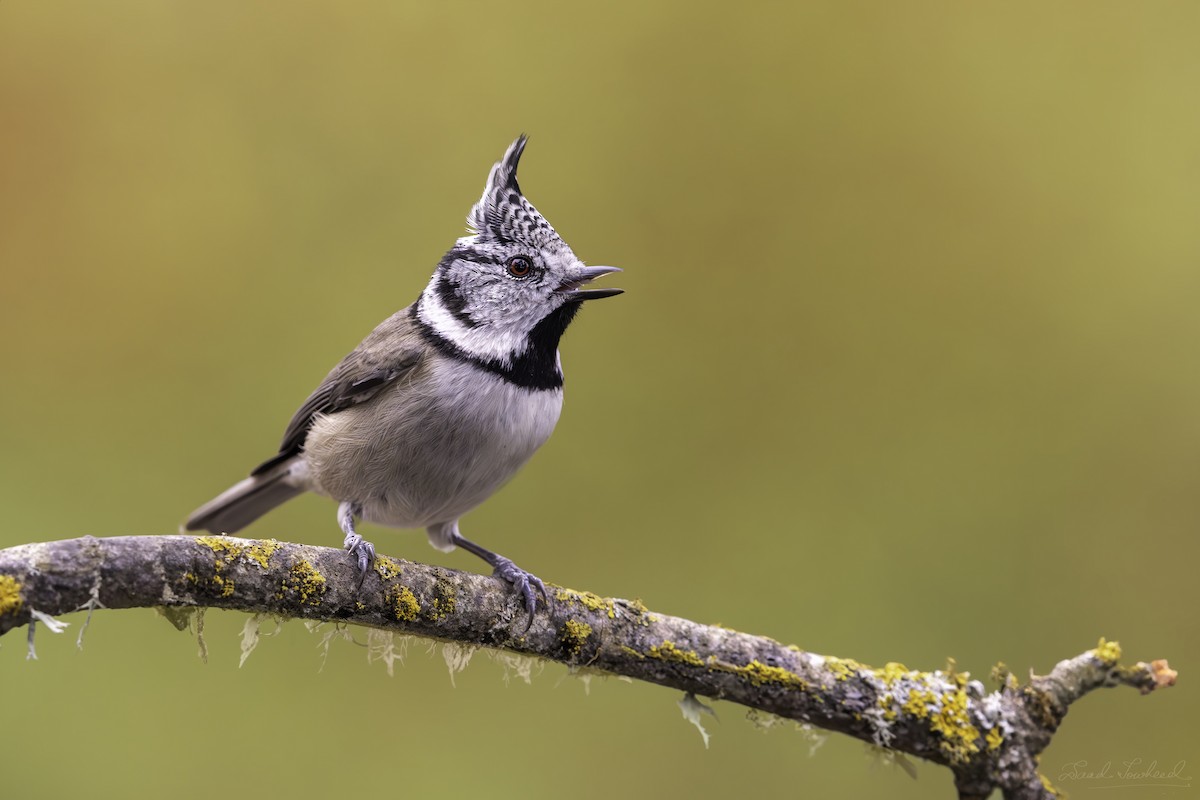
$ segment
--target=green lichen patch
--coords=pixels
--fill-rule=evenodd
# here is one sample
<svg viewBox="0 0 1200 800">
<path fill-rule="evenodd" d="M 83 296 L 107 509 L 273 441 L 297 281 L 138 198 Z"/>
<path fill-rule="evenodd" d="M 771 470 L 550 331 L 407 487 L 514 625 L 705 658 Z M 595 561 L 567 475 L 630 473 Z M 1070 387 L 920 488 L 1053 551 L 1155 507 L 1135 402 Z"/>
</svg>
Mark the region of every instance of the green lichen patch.
<svg viewBox="0 0 1200 800">
<path fill-rule="evenodd" d="M 667 662 L 688 664 L 694 666 L 704 666 L 705 662 L 695 651 L 678 648 L 675 643 L 666 639 L 661 645 L 651 646 L 645 656 Z"/>
<path fill-rule="evenodd" d="M 421 610 L 419 602 L 413 592 L 407 586 L 394 586 L 389 589 L 386 595 L 387 602 L 397 620 L 411 622 L 416 620 Z"/>
<path fill-rule="evenodd" d="M 22 584 L 16 579 L 8 575 L 0 575 L 0 617 L 18 613 L 24 604 L 21 595 Z"/>
<path fill-rule="evenodd" d="M 287 577 L 283 581 L 278 597 L 282 597 L 288 594 L 296 594 L 301 605 L 319 605 L 324 594 L 328 587 L 326 578 L 308 561 L 302 559 L 292 566 Z"/>
<path fill-rule="evenodd" d="M 573 619 L 567 619 L 559 636 L 564 648 L 572 657 L 578 657 L 591 634 L 593 630 L 589 623 Z"/>
</svg>

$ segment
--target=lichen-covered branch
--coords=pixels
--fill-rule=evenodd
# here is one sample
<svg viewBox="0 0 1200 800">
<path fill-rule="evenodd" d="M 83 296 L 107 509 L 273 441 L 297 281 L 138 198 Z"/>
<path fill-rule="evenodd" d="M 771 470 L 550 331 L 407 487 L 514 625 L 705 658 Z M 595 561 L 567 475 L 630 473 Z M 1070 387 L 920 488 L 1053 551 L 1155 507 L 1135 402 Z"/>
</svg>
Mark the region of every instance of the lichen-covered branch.
<svg viewBox="0 0 1200 800">
<path fill-rule="evenodd" d="M 548 585 L 551 604 L 530 623 L 522 603 L 496 578 L 381 557 L 360 587 L 354 565 L 342 550 L 269 541 L 209 536 L 147 536 L 75 539 L 0 549 L 0 635 L 38 619 L 87 608 L 215 607 L 369 626 L 476 646 L 491 647 L 663 685 L 694 695 L 725 700 L 847 735 L 952 768 L 961 797 L 985 797 L 997 787 L 1009 798 L 1053 797 L 1053 790 L 1037 773 L 1036 762 L 1073 702 L 1097 687 L 1127 684 L 1146 692 L 1173 684 L 1175 676 L 1164 660 L 1121 667 L 1119 646 L 1109 642 L 1057 665 L 1051 673 L 1022 684 L 1004 670 L 997 674 L 1001 687 L 989 694 L 980 682 L 952 669 L 919 672 L 893 662 L 876 669 L 852 660 L 814 654 L 767 638 L 651 612 L 641 604 Z"/>
</svg>

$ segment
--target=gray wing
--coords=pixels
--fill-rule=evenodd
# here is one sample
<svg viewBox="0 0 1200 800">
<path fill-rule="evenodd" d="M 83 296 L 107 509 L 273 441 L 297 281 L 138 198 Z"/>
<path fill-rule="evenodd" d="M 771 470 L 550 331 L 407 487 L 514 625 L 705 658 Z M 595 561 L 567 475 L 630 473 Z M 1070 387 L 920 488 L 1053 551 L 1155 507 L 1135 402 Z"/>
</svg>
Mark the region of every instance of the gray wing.
<svg viewBox="0 0 1200 800">
<path fill-rule="evenodd" d="M 420 362 L 425 351 L 421 338 L 411 322 L 410 309 L 406 308 L 384 321 L 332 370 L 294 415 L 285 432 L 278 454 L 258 466 L 251 472 L 252 476 L 259 475 L 300 452 L 316 415 L 333 413 L 371 399 L 386 386 L 413 371 Z"/>
</svg>

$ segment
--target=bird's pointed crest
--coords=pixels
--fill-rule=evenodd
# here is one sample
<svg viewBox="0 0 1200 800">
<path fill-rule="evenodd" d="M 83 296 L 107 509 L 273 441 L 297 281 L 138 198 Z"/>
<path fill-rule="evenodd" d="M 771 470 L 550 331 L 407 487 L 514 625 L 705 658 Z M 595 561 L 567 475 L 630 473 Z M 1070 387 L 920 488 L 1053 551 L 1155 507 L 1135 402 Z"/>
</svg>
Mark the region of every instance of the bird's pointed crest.
<svg viewBox="0 0 1200 800">
<path fill-rule="evenodd" d="M 477 241 L 518 242 L 535 247 L 552 247 L 562 242 L 553 228 L 524 197 L 517 179 L 517 168 L 528 139 L 525 134 L 521 134 L 510 146 L 502 159 L 493 166 L 482 196 L 469 213 L 467 222 Z"/>
</svg>

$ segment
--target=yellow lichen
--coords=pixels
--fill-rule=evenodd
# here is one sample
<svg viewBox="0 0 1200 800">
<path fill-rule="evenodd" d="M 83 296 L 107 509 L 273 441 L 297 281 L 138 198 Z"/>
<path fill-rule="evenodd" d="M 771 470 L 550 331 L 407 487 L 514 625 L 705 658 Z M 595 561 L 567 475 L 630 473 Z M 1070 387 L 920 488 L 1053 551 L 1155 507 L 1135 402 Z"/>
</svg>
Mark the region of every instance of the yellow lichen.
<svg viewBox="0 0 1200 800">
<path fill-rule="evenodd" d="M 213 551 L 216 557 L 216 566 L 220 569 L 228 565 L 221 556 L 227 556 L 230 562 L 238 558 L 243 557 L 255 563 L 262 569 L 267 569 L 270 556 L 281 549 L 282 545 L 274 540 L 264 540 L 252 542 L 248 544 L 244 541 L 221 536 L 201 536 L 195 538 L 196 542 L 207 547 Z"/>
<path fill-rule="evenodd" d="M 940 695 L 941 708 L 930 716 L 930 729 L 942 736 L 941 749 L 954 763 L 963 763 L 969 760 L 970 756 L 978 752 L 976 741 L 980 735 L 978 729 L 970 722 L 969 711 L 969 699 L 965 690 L 960 688 Z"/>
<path fill-rule="evenodd" d="M 778 685 L 793 689 L 808 690 L 808 683 L 798 675 L 783 668 L 764 664 L 757 660 L 753 660 L 743 667 L 721 662 L 713 662 L 713 668 L 747 677 L 753 685 L 760 686 L 765 684 Z"/>
<path fill-rule="evenodd" d="M 995 751 L 1003 744 L 1003 735 L 999 727 L 993 727 L 987 734 L 985 738 L 989 751 Z"/>
<path fill-rule="evenodd" d="M 1103 637 L 1101 637 L 1097 647 L 1092 652 L 1100 661 L 1107 665 L 1116 665 L 1120 659 L 1122 654 L 1121 647 L 1117 641 L 1109 642 Z"/>
<path fill-rule="evenodd" d="M 219 593 L 221 597 L 229 597 L 233 595 L 235 590 L 235 586 L 233 581 L 226 578 L 219 574 L 213 575 L 213 584 L 219 588 Z"/>
<path fill-rule="evenodd" d="M 1029 684 L 1021 688 L 1021 693 L 1025 700 L 1025 706 L 1031 713 L 1036 715 L 1038 722 L 1050 730 L 1057 728 L 1061 721 L 1055 702 L 1048 693 Z"/>
<path fill-rule="evenodd" d="M 578 604 L 589 610 L 596 612 L 605 612 L 610 619 L 616 619 L 616 613 L 612 599 L 607 599 L 590 592 L 581 592 L 561 587 L 556 593 L 556 597 L 559 601 L 569 604 Z"/>
<path fill-rule="evenodd" d="M 246 558 L 255 562 L 261 569 L 267 569 L 270 556 L 281 549 L 282 545 L 276 541 L 272 540 L 261 540 L 247 546 L 242 553 Z"/>
<path fill-rule="evenodd" d="M 825 666 L 834 674 L 837 681 L 845 681 L 856 676 L 859 670 L 866 669 L 864 665 L 852 659 L 841 659 L 834 657 L 825 657 Z"/>
<path fill-rule="evenodd" d="M 911 671 L 903 664 L 894 662 L 889 662 L 884 667 L 873 670 L 874 675 L 882 680 L 886 685 L 891 686 L 897 681 L 906 677 L 913 677 L 918 674 Z"/>
<path fill-rule="evenodd" d="M 966 690 L 970 673 L 957 671 L 954 661 L 949 660 L 946 672 L 933 673 L 910 670 L 902 664 L 893 662 L 871 672 L 891 691 L 881 693 L 878 703 L 886 720 L 895 720 L 901 712 L 913 720 L 926 720 L 930 731 L 938 735 L 940 749 L 954 763 L 963 763 L 979 750 L 980 731 L 972 724 L 969 712 L 969 697 Z M 839 667 L 830 665 L 837 672 Z M 988 738 L 989 745 L 994 739 Z"/>
<path fill-rule="evenodd" d="M 420 604 L 412 591 L 407 586 L 398 586 L 388 590 L 386 598 L 397 620 L 410 622 L 416 620 L 421 610 Z"/>
<path fill-rule="evenodd" d="M 401 568 L 398 562 L 389 557 L 380 555 L 376 557 L 374 564 L 374 568 L 377 573 L 384 580 L 391 580 L 401 575 Z"/>
<path fill-rule="evenodd" d="M 1009 685 L 1009 680 L 1012 676 L 1011 671 L 1004 662 L 998 662 L 992 668 L 990 674 L 991 679 L 998 687 L 1002 689 Z"/>
<path fill-rule="evenodd" d="M 646 614 L 648 610 L 647 606 L 638 598 L 625 602 L 626 605 L 634 610 L 639 614 Z"/>
<path fill-rule="evenodd" d="M 16 613 L 21 609 L 23 602 L 20 594 L 22 586 L 18 580 L 8 575 L 0 575 L 0 617 Z"/>
<path fill-rule="evenodd" d="M 640 660 L 643 660 L 647 657 L 642 653 L 638 652 L 638 651 L 626 645 L 620 645 L 620 649 L 628 655 L 630 655 Z"/>
<path fill-rule="evenodd" d="M 882 711 L 884 719 L 888 721 L 893 721 L 897 718 L 898 714 L 895 707 L 895 698 L 890 694 L 883 694 L 878 699 L 878 705 Z"/>
<path fill-rule="evenodd" d="M 704 666 L 704 661 L 694 650 L 679 649 L 671 640 L 666 640 L 660 645 L 651 646 L 646 654 L 649 657 L 668 662 L 683 663 L 695 666 Z"/>
<path fill-rule="evenodd" d="M 298 596 L 300 603 L 307 605 L 318 605 L 327 587 L 327 580 L 308 560 L 301 560 L 291 567 L 288 577 L 284 579 L 282 586 L 284 592 L 295 592 Z"/>
<path fill-rule="evenodd" d="M 1051 783 L 1044 775 L 1039 772 L 1038 777 L 1044 789 L 1051 795 L 1055 797 L 1064 796 L 1062 792 Z"/>
<path fill-rule="evenodd" d="M 195 538 L 196 542 L 209 548 L 215 553 L 219 554 L 224 553 L 230 553 L 235 556 L 240 553 L 242 548 L 240 543 L 235 543 L 226 537 L 218 536 L 200 536 Z"/>
<path fill-rule="evenodd" d="M 909 692 L 908 698 L 901 708 L 904 712 L 918 719 L 924 719 L 928 717 L 929 713 L 929 705 L 936 703 L 937 697 L 933 692 L 919 689 L 915 689 Z"/>
<path fill-rule="evenodd" d="M 430 613 L 430 618 L 435 621 L 439 621 L 456 611 L 456 593 L 453 584 L 439 577 L 435 584 L 434 591 L 434 596 Z"/>
<path fill-rule="evenodd" d="M 230 559 L 236 558 L 244 549 L 241 544 L 219 536 L 204 536 L 196 538 L 197 543 L 206 546 L 214 552 L 214 562 L 213 575 L 209 577 L 199 576 L 189 571 L 184 574 L 183 579 L 198 587 L 215 591 L 219 597 L 229 597 L 233 595 L 235 590 L 234 582 L 226 578 L 223 574 L 229 562 L 221 556 L 228 555 Z"/>
<path fill-rule="evenodd" d="M 573 656 L 578 656 L 592 633 L 592 628 L 588 623 L 573 619 L 568 619 L 565 623 L 561 635 L 561 639 L 566 650 Z"/>
</svg>

